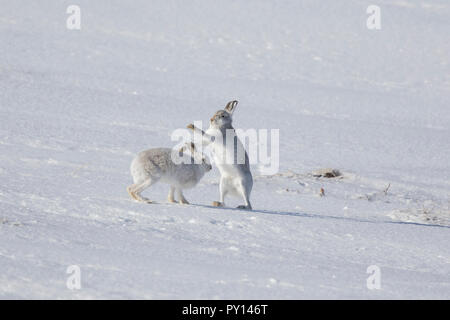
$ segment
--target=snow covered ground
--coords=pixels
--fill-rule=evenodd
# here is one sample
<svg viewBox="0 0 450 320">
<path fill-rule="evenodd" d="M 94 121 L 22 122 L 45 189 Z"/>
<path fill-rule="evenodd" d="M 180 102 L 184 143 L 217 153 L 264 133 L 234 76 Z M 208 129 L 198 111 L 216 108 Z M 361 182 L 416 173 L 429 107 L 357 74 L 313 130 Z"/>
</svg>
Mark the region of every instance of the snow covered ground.
<svg viewBox="0 0 450 320">
<path fill-rule="evenodd" d="M 0 298 L 33 298 L 255 299 L 354 298 L 359 299 L 450 298 L 450 41 L 450 3 L 446 0 L 254 1 L 172 1 L 168 0 L 138 1 L 14 1 L 0 0 Z M 165 204 L 168 187 L 158 183 L 144 194 L 160 204 L 133 203 L 125 189 L 132 182 L 128 167 L 134 155 L 145 148 L 173 145 L 169 134 L 195 120 L 208 121 L 214 112 L 231 99 L 240 100 L 234 118 L 235 128 L 280 129 L 280 173 L 265 177 L 254 166 L 253 211 L 210 207 L 212 200 L 218 200 L 218 169 L 207 174 L 197 187 L 185 193 L 192 206 Z M 81 7 L 81 30 L 66 29 L 67 7 L 73 3 Z M 381 31 L 366 28 L 367 7 L 373 3 L 381 8 Z M 81 267 L 81 290 L 68 290 L 66 269 L 73 264 Z M 369 265 L 380 269 L 380 289 L 369 290 L 366 283 Z M 338 168 L 343 176 L 335 178 L 318 178 L 311 175 L 316 169 Z M 240 204 L 238 200 L 230 200 L 230 207 Z M 326 196 L 318 196 L 322 187 Z"/>
</svg>

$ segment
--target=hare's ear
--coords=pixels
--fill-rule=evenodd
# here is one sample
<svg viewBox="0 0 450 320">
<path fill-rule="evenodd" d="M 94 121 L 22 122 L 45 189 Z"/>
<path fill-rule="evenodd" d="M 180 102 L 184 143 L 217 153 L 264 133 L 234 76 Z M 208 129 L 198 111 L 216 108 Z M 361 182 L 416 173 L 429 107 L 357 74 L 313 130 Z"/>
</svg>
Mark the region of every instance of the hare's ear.
<svg viewBox="0 0 450 320">
<path fill-rule="evenodd" d="M 178 150 L 180 151 L 178 151 L 180 155 L 184 154 L 189 147 L 189 149 L 191 154 L 192 154 L 193 156 L 196 151 L 196 149 L 194 143 L 192 142 L 188 143 L 187 141 L 183 147 Z"/>
<path fill-rule="evenodd" d="M 238 102 L 239 101 L 236 100 L 228 102 L 225 108 L 223 109 L 226 111 L 230 114 L 234 114 L 233 113 L 238 103 Z"/>
<path fill-rule="evenodd" d="M 195 144 L 192 142 L 191 141 L 189 145 L 191 154 L 194 155 L 196 152 Z"/>
<path fill-rule="evenodd" d="M 187 144 L 183 145 L 184 146 L 180 148 L 178 152 L 179 154 L 179 156 L 183 156 L 183 155 L 187 149 L 188 144 L 186 143 Z"/>
</svg>

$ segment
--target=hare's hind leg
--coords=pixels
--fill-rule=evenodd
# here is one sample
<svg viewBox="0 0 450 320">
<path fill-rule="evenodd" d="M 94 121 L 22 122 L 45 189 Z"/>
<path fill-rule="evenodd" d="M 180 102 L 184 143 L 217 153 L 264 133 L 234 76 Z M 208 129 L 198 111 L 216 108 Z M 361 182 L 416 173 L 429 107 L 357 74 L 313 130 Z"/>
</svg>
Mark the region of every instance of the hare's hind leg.
<svg viewBox="0 0 450 320">
<path fill-rule="evenodd" d="M 149 178 L 140 183 L 132 184 L 131 186 L 127 187 L 127 190 L 131 197 L 136 200 L 141 202 L 152 203 L 152 201 L 148 199 L 141 196 L 140 193 L 147 188 L 156 182 L 158 180 L 151 179 Z"/>
<path fill-rule="evenodd" d="M 225 205 L 224 199 L 228 192 L 227 186 L 227 182 L 225 178 L 221 177 L 219 186 L 220 200 L 221 201 L 214 201 L 212 205 L 218 207 L 224 207 Z"/>
<path fill-rule="evenodd" d="M 171 186 L 170 187 L 168 196 L 168 200 L 170 203 L 174 203 L 176 202 L 174 198 L 175 187 Z"/>
<path fill-rule="evenodd" d="M 246 205 L 240 205 L 236 208 L 242 209 L 245 209 L 252 210 L 252 207 L 250 201 L 250 191 L 245 188 L 243 183 L 240 183 L 238 187 L 237 186 L 237 190 L 239 193 L 243 197 L 245 204 Z"/>
<path fill-rule="evenodd" d="M 138 200 L 134 192 L 133 191 L 134 184 L 132 185 L 131 185 L 127 187 L 127 191 L 132 198 L 137 201 L 138 201 Z"/>
<path fill-rule="evenodd" d="M 189 203 L 184 196 L 181 189 L 179 188 L 177 188 L 177 196 L 179 200 L 179 203 L 182 204 L 189 204 Z"/>
</svg>

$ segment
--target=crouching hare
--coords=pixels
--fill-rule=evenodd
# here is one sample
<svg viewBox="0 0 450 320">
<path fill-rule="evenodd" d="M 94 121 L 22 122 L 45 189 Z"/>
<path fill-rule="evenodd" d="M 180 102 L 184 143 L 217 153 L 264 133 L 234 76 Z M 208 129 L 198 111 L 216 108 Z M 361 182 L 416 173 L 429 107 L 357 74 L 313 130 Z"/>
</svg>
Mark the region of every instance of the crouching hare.
<svg viewBox="0 0 450 320">
<path fill-rule="evenodd" d="M 172 155 L 175 151 L 169 148 L 156 148 L 143 151 L 138 154 L 131 163 L 130 171 L 135 183 L 126 188 L 132 199 L 143 202 L 152 203 L 152 201 L 140 195 L 142 191 L 159 181 L 170 185 L 168 197 L 168 202 L 175 202 L 174 193 L 176 193 L 179 203 L 184 204 L 189 204 L 183 195 L 182 190 L 192 188 L 199 182 L 206 172 L 210 171 L 212 167 L 203 154 L 197 152 L 193 143 L 184 146 L 178 151 L 184 160 L 177 164 L 172 159 Z M 184 153 L 189 146 L 191 156 L 186 157 Z"/>
<path fill-rule="evenodd" d="M 223 110 L 217 111 L 210 120 L 210 126 L 206 132 L 196 127 L 192 124 L 186 126 L 202 137 L 202 145 L 211 145 L 214 162 L 217 166 L 221 174 L 219 187 L 220 197 L 220 202 L 214 201 L 213 206 L 224 206 L 225 195 L 229 194 L 243 198 L 245 204 L 238 206 L 238 208 L 251 210 L 250 196 L 253 184 L 253 180 L 249 164 L 249 159 L 244 147 L 238 138 L 232 124 L 232 115 L 239 101 L 230 101 Z"/>
</svg>

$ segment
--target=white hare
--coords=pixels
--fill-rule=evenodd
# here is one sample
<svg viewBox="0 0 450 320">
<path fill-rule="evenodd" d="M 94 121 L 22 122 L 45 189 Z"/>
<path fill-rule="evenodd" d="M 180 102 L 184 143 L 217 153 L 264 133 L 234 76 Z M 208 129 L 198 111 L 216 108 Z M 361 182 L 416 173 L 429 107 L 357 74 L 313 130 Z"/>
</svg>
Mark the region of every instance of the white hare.
<svg viewBox="0 0 450 320">
<path fill-rule="evenodd" d="M 238 103 L 237 101 L 230 101 L 223 110 L 218 110 L 210 120 L 210 126 L 206 132 L 196 127 L 192 123 L 187 127 L 195 132 L 194 133 L 201 134 L 203 146 L 210 145 L 214 161 L 218 168 L 221 175 L 219 188 L 220 194 L 220 202 L 214 201 L 213 206 L 224 206 L 225 195 L 229 194 L 243 198 L 245 205 L 238 206 L 238 208 L 247 209 L 252 209 L 250 201 L 250 196 L 253 184 L 253 180 L 249 164 L 249 159 L 244 147 L 236 134 L 235 130 L 232 125 L 232 115 Z"/>
<path fill-rule="evenodd" d="M 186 145 L 178 151 L 182 155 L 186 158 L 178 164 L 173 161 L 172 155 L 175 151 L 169 148 L 156 148 L 143 151 L 138 154 L 131 163 L 130 171 L 135 183 L 126 188 L 132 199 L 143 202 L 152 203 L 152 201 L 139 195 L 143 190 L 160 181 L 170 185 L 168 197 L 168 202 L 176 202 L 173 195 L 176 191 L 179 203 L 184 204 L 188 204 L 181 190 L 194 187 L 199 182 L 206 172 L 210 171 L 212 168 L 203 154 L 197 152 L 193 143 L 189 144 L 191 156 L 183 155 L 187 148 Z"/>
</svg>

